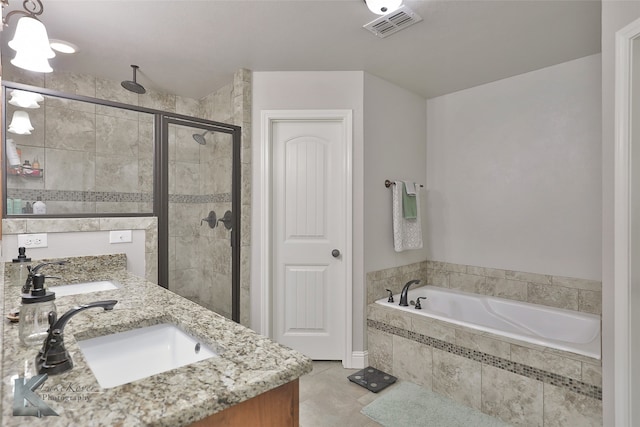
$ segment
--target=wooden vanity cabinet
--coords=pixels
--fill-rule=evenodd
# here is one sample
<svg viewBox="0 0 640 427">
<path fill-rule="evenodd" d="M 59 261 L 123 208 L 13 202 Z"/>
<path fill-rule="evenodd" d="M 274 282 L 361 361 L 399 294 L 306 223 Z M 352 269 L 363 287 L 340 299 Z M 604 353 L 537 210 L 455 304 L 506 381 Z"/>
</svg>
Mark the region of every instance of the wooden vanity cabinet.
<svg viewBox="0 0 640 427">
<path fill-rule="evenodd" d="M 192 424 L 190 427 L 286 427 L 297 427 L 299 423 L 299 380 L 297 379 L 288 383 L 257 396 L 251 399 L 228 408 Z"/>
</svg>

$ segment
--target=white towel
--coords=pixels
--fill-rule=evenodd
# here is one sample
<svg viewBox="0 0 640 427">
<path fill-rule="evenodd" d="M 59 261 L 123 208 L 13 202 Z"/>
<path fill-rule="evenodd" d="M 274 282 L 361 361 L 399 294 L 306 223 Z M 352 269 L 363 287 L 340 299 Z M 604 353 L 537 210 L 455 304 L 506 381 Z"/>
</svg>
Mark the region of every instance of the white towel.
<svg viewBox="0 0 640 427">
<path fill-rule="evenodd" d="M 421 225 L 420 213 L 419 192 L 416 191 L 417 214 L 415 219 L 406 219 L 403 217 L 402 202 L 403 181 L 396 181 L 393 187 L 392 200 L 394 247 L 396 252 L 401 252 L 405 250 L 421 249 L 423 247 Z"/>
</svg>

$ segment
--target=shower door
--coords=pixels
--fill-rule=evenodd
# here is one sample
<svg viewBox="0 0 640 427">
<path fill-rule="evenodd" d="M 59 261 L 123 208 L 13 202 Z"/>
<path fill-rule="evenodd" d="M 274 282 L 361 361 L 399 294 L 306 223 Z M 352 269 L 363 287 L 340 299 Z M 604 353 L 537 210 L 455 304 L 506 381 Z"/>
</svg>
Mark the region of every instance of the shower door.
<svg viewBox="0 0 640 427">
<path fill-rule="evenodd" d="M 159 217 L 159 284 L 180 295 L 234 321 L 239 321 L 239 269 L 240 261 L 239 224 L 240 204 L 239 200 L 240 180 L 240 127 L 177 116 L 164 116 L 161 122 L 159 131 L 162 136 L 160 155 L 162 166 L 160 176 L 161 187 Z"/>
</svg>

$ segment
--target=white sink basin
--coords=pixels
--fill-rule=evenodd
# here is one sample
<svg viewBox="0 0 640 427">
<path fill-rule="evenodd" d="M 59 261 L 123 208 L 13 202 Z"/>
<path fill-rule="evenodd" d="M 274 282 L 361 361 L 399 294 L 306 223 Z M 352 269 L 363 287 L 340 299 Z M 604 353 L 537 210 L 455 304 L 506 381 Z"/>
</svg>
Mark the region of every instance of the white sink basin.
<svg viewBox="0 0 640 427">
<path fill-rule="evenodd" d="M 82 294 L 117 289 L 119 285 L 112 281 L 95 281 L 93 282 L 87 282 L 74 284 L 55 286 L 49 287 L 49 290 L 55 292 L 56 297 L 68 296 L 71 295 Z"/>
<path fill-rule="evenodd" d="M 128 383 L 190 364 L 216 356 L 217 353 L 173 324 L 160 324 L 129 331 L 78 341 L 80 349 L 99 383 L 102 388 L 109 388 Z"/>
</svg>

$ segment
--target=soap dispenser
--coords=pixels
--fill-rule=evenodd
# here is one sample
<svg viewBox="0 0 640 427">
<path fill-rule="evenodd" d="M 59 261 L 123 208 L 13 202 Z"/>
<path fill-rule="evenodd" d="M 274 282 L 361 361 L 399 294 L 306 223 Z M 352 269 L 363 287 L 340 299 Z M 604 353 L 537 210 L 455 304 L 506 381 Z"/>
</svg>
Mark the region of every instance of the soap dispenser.
<svg viewBox="0 0 640 427">
<path fill-rule="evenodd" d="M 13 273 L 13 277 L 12 284 L 18 286 L 23 287 L 25 284 L 28 277 L 31 264 L 31 259 L 26 256 L 26 247 L 18 247 L 19 253 L 18 257 L 12 260 Z"/>
<path fill-rule="evenodd" d="M 55 297 L 55 293 L 44 289 L 45 277 L 42 273 L 33 274 L 33 283 L 30 293 L 22 295 L 22 305 L 20 311 L 19 334 L 20 341 L 27 346 L 42 346 L 44 339 L 46 338 L 49 327 L 49 312 L 56 312 L 56 307 L 54 303 Z"/>
</svg>

